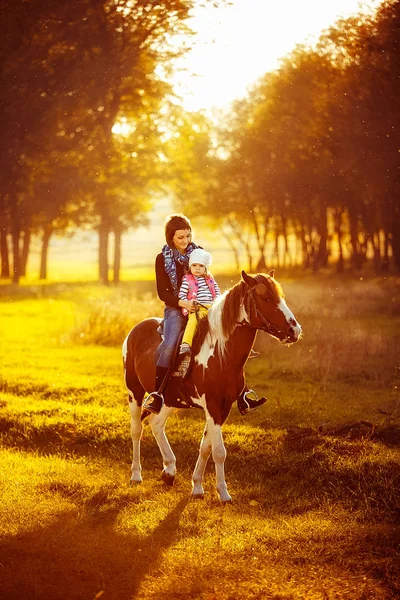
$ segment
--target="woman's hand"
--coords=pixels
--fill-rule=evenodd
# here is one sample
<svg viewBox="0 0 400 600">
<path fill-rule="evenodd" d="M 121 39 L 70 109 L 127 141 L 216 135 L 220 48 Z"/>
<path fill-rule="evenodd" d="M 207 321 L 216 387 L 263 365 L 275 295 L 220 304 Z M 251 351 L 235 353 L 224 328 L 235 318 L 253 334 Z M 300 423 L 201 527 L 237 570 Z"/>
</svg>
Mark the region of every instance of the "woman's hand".
<svg viewBox="0 0 400 600">
<path fill-rule="evenodd" d="M 187 309 L 189 313 L 195 312 L 196 311 L 195 304 L 195 300 L 188 300 L 182 299 L 180 300 L 179 301 L 179 305 L 182 307 Z"/>
</svg>

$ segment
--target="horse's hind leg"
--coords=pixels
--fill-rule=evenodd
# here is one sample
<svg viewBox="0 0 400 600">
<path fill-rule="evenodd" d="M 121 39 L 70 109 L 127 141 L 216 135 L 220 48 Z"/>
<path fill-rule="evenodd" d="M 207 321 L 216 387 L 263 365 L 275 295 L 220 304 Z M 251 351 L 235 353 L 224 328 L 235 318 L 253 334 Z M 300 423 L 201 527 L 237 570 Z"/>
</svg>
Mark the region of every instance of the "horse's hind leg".
<svg viewBox="0 0 400 600">
<path fill-rule="evenodd" d="M 198 459 L 196 463 L 192 478 L 193 487 L 192 492 L 192 497 L 195 498 L 200 499 L 204 498 L 203 480 L 206 467 L 212 448 L 210 435 L 209 437 L 208 433 L 208 429 L 206 424 L 200 446 Z"/>
<path fill-rule="evenodd" d="M 132 448 L 133 452 L 132 456 L 131 477 L 131 482 L 142 482 L 140 456 L 140 443 L 143 427 L 141 421 L 141 406 L 145 392 L 138 378 L 135 370 L 133 361 L 127 350 L 127 338 L 123 345 L 123 360 L 125 384 L 129 393 L 129 406 L 131 426 Z"/>
<path fill-rule="evenodd" d="M 141 421 L 141 407 L 137 403 L 135 399 L 130 396 L 129 399 L 129 406 L 131 422 L 132 451 L 131 480 L 133 482 L 139 483 L 142 481 L 140 455 L 140 444 L 143 427 Z"/>
<path fill-rule="evenodd" d="M 176 458 L 172 450 L 165 433 L 165 424 L 167 419 L 175 409 L 164 405 L 162 409 L 158 415 L 152 414 L 149 419 L 150 424 L 153 435 L 157 443 L 163 458 L 163 467 L 162 478 L 165 483 L 172 486 L 173 485 L 176 473 Z"/>
</svg>

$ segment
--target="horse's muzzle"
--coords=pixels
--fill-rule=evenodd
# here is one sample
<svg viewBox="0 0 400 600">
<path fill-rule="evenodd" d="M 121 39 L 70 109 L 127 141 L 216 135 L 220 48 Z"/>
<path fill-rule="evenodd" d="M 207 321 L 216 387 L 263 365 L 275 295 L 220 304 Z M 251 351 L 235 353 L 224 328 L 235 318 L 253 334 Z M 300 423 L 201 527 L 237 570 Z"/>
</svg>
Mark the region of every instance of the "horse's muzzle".
<svg viewBox="0 0 400 600">
<path fill-rule="evenodd" d="M 302 330 L 300 326 L 298 324 L 294 327 L 290 327 L 289 330 L 288 335 L 284 341 L 283 339 L 283 343 L 287 344 L 291 344 L 297 342 L 300 338 L 302 334 Z"/>
</svg>

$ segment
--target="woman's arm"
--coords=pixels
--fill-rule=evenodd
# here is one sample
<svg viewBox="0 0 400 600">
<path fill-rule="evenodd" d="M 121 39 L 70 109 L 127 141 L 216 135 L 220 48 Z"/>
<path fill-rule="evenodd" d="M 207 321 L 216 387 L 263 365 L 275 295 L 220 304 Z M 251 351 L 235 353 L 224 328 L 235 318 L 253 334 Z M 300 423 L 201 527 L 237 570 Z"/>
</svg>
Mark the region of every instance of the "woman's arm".
<svg viewBox="0 0 400 600">
<path fill-rule="evenodd" d="M 155 264 L 156 280 L 157 292 L 159 297 L 165 304 L 169 306 L 179 308 L 178 297 L 174 293 L 173 288 L 168 275 L 165 270 L 164 263 L 164 258 L 161 252 L 156 258 Z"/>
</svg>

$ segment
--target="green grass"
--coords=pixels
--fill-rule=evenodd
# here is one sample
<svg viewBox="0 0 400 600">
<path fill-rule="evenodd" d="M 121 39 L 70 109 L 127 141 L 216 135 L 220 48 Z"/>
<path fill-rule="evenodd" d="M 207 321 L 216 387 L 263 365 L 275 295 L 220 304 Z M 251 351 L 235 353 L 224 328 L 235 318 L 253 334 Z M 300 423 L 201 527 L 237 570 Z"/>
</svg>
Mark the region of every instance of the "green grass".
<svg viewBox="0 0 400 600">
<path fill-rule="evenodd" d="M 234 407 L 223 430 L 227 450 L 226 479 L 234 504 L 222 507 L 217 500 L 212 461 L 206 473 L 204 501 L 190 501 L 190 481 L 204 425 L 201 411 L 181 411 L 170 418 L 166 429 L 178 462 L 178 476 L 172 490 L 161 482 L 161 456 L 146 424 L 142 444 L 143 484 L 129 485 L 131 452 L 129 416 L 122 378 L 120 345 L 129 328 L 146 315 L 161 314 L 161 304 L 152 295 L 154 283 L 123 283 L 118 289 L 83 283 L 0 288 L 0 597 L 7 599 L 155 599 L 244 600 L 394 599 L 400 597 L 400 400 L 399 395 L 400 283 L 397 279 L 341 280 L 327 275 L 282 281 L 288 302 L 304 328 L 304 338 L 289 349 L 260 333 L 255 344 L 262 357 L 248 362 L 247 382 L 269 398 L 267 404 L 243 418 Z M 354 428 L 348 435 L 341 434 L 338 427 L 365 420 L 375 427 Z M 226 277 L 221 287 L 233 283 Z"/>
</svg>

